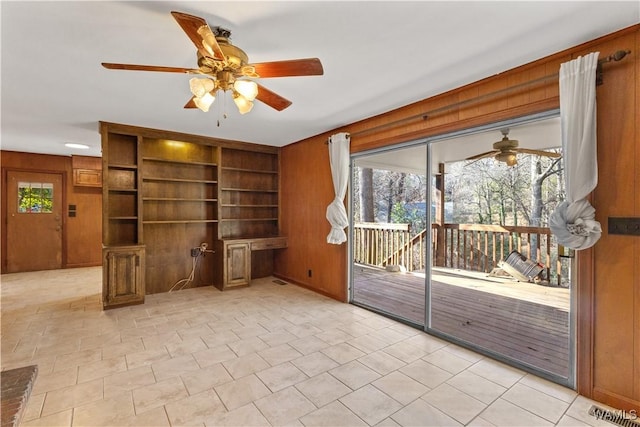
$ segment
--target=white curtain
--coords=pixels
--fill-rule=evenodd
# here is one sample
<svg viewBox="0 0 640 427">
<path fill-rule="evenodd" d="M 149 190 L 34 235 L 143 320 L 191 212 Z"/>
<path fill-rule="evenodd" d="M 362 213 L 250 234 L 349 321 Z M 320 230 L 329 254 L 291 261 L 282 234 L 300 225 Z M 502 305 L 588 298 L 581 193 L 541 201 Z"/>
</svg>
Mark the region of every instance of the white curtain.
<svg viewBox="0 0 640 427">
<path fill-rule="evenodd" d="M 327 208 L 326 213 L 326 217 L 331 225 L 331 230 L 327 237 L 327 242 L 331 244 L 341 244 L 348 241 L 344 229 L 349 223 L 344 201 L 348 183 L 349 172 L 350 142 L 350 137 L 348 133 L 338 133 L 330 137 L 328 143 L 331 169 L 335 194 L 335 198 Z"/>
<path fill-rule="evenodd" d="M 573 249 L 585 249 L 594 245 L 600 237 L 602 232 L 600 223 L 595 220 L 595 210 L 585 198 L 594 190 L 597 184 L 596 107 L 596 72 L 598 57 L 598 51 L 565 63 L 561 64 L 559 76 L 561 125 L 563 156 L 565 172 L 566 194 L 567 198 L 555 209 L 550 218 L 550 228 L 560 244 Z"/>
</svg>

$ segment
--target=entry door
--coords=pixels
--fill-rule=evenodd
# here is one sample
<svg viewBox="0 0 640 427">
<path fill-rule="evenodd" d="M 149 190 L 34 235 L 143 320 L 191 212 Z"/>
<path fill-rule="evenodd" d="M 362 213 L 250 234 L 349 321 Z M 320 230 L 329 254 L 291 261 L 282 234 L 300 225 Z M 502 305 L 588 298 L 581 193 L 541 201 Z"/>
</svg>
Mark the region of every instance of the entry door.
<svg viewBox="0 0 640 427">
<path fill-rule="evenodd" d="M 7 171 L 7 272 L 18 272 L 57 269 L 62 267 L 62 174 L 56 174 L 14 171 Z"/>
</svg>

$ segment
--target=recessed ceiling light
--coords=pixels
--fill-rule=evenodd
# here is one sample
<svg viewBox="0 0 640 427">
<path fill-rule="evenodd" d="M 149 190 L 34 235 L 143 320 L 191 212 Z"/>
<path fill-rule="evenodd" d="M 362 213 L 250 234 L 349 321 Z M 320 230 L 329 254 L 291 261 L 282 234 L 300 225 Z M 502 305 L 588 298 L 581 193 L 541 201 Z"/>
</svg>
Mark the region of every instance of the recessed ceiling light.
<svg viewBox="0 0 640 427">
<path fill-rule="evenodd" d="M 70 143 L 65 143 L 65 146 L 69 148 L 82 149 L 87 149 L 91 148 L 89 146 L 84 144 Z"/>
</svg>

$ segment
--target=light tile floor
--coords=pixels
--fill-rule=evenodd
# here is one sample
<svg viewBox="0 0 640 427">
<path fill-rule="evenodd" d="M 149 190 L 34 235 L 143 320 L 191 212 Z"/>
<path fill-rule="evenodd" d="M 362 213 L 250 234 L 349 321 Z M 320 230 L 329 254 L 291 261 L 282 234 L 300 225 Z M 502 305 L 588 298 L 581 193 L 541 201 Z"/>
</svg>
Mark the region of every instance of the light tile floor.
<svg viewBox="0 0 640 427">
<path fill-rule="evenodd" d="M 2 370 L 37 363 L 40 371 L 22 422 L 22 426 L 270 426 L 424 426 L 457 425 L 483 426 L 610 425 L 587 414 L 591 402 L 572 391 L 352 305 L 340 303 L 291 284 L 279 285 L 270 278 L 257 280 L 248 288 L 221 292 L 211 286 L 148 296 L 144 305 L 101 311 L 101 267 L 2 275 L 2 311 L 1 362 Z"/>
</svg>

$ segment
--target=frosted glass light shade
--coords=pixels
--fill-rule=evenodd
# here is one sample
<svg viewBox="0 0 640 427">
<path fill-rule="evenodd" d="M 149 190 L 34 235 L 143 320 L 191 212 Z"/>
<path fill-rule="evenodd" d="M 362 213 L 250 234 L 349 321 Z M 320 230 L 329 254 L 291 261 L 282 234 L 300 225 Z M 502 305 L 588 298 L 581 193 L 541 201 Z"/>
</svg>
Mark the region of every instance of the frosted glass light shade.
<svg viewBox="0 0 640 427">
<path fill-rule="evenodd" d="M 250 112 L 253 106 L 253 102 L 247 99 L 243 96 L 237 93 L 234 97 L 234 101 L 240 113 L 243 114 Z"/>
<path fill-rule="evenodd" d="M 255 100 L 258 93 L 258 87 L 256 83 L 250 80 L 236 80 L 234 83 L 234 89 L 246 99 L 246 100 L 251 101 Z"/>
<path fill-rule="evenodd" d="M 193 78 L 189 80 L 190 90 L 194 96 L 201 98 L 203 97 L 214 89 L 215 85 L 214 81 L 210 79 L 206 78 Z"/>
<path fill-rule="evenodd" d="M 201 110 L 205 112 L 208 112 L 210 107 L 215 100 L 215 98 L 211 93 L 207 92 L 201 97 L 194 97 L 194 102 L 197 107 Z"/>
</svg>

